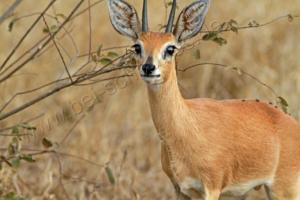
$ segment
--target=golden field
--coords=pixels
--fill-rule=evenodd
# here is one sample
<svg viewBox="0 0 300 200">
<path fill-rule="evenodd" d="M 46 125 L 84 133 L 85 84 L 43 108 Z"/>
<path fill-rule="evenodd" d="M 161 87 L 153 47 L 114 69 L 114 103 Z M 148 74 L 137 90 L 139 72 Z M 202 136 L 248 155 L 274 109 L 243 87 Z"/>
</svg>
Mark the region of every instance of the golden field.
<svg viewBox="0 0 300 200">
<path fill-rule="evenodd" d="M 110 81 L 92 85 L 71 87 L 45 99 L 18 114 L 4 120 L 0 121 L 0 129 L 34 118 L 30 124 L 38 129 L 31 135 L 22 138 L 22 148 L 27 149 L 43 150 L 42 139 L 46 138 L 53 143 L 52 149 L 61 153 L 52 153 L 37 155 L 34 163 L 22 162 L 18 168 L 12 168 L 4 164 L 0 174 L 0 200 L 8 193 L 12 192 L 27 199 L 122 199 L 166 200 L 175 199 L 172 184 L 162 170 L 160 162 L 160 142 L 151 119 L 147 96 L 146 85 L 136 76 L 116 81 Z M 178 68 L 182 69 L 195 63 L 219 63 L 242 69 L 274 89 L 277 94 L 285 98 L 289 104 L 288 110 L 296 119 L 300 118 L 300 47 L 299 43 L 300 27 L 300 18 L 296 18 L 290 23 L 287 17 L 265 26 L 241 30 L 237 33 L 229 32 L 220 34 L 228 41 L 226 45 L 221 46 L 211 41 L 201 41 L 181 52 L 177 58 Z M 178 71 L 179 85 L 184 98 L 205 97 L 220 99 L 240 98 L 245 99 L 259 99 L 276 103 L 276 96 L 267 88 L 245 74 L 240 74 L 233 70 L 207 65 L 203 65 L 184 72 Z M 254 20 L 261 24 L 287 14 L 300 15 L 300 1 L 296 0 L 226 1 L 214 0 L 211 5 L 203 30 L 212 30 L 216 25 L 233 19 L 243 26 Z M 47 51 L 37 57 L 8 80 L 0 84 L 0 108 L 14 94 L 31 89 L 66 75 L 59 55 L 53 45 Z M 0 25 L 0 62 L 1 64 L 37 16 L 23 18 L 15 23 L 11 32 L 8 29 L 9 24 L 14 18 L 41 11 L 46 7 L 48 1 L 27 0 L 20 4 L 13 16 Z M 115 32 L 109 21 L 106 2 L 103 1 L 91 8 L 92 29 L 91 42 L 92 50 L 96 50 L 100 44 L 105 48 L 127 45 L 131 45 L 130 41 Z M 66 50 L 63 54 L 69 63 L 73 56 L 85 54 L 89 51 L 89 34 L 88 11 L 73 20 L 67 27 L 71 32 L 73 42 L 67 37 L 58 38 L 62 49 Z M 149 1 L 150 29 L 157 32 L 161 24 L 165 24 L 165 14 L 164 1 Z M 43 30 L 45 26 L 42 19 L 25 40 L 12 59 L 16 58 L 44 36 Z M 47 13 L 52 15 L 59 14 L 67 15 L 78 1 L 72 0 L 59 0 Z M 38 91 L 28 94 L 19 96 L 2 112 L 6 112 L 27 102 L 40 94 Z M 7 146 L 11 141 L 11 137 L 0 137 L 1 155 L 5 155 Z M 80 57 L 68 68 L 73 73 L 84 63 L 87 57 Z M 13 0 L 0 0 L 0 13 L 4 12 Z M 264 199 L 264 192 L 253 192 L 248 199 Z M 129 0 L 140 12 L 142 0 Z M 186 0 L 180 0 L 177 12 L 190 2 Z M 115 50 L 119 54 L 125 53 L 125 48 Z M 46 18 L 51 26 L 56 20 Z M 80 10 L 88 6 L 88 1 L 86 0 Z M 73 44 L 75 40 L 76 49 Z"/>
</svg>

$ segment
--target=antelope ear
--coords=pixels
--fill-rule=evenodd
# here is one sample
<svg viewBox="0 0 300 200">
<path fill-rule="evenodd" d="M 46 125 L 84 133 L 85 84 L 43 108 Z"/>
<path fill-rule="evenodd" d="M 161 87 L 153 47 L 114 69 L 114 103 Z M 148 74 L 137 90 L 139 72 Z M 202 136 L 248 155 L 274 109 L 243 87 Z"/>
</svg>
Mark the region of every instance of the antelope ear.
<svg viewBox="0 0 300 200">
<path fill-rule="evenodd" d="M 198 0 L 183 9 L 178 18 L 176 25 L 175 24 L 174 34 L 176 38 L 178 43 L 184 42 L 184 41 L 193 37 L 199 33 L 201 29 L 206 15 L 209 7 L 209 0 Z"/>
<path fill-rule="evenodd" d="M 126 2 L 122 0 L 108 0 L 108 4 L 110 19 L 112 24 L 116 31 L 123 35 L 131 38 L 134 40 L 138 39 L 138 36 L 140 32 L 140 24 L 138 16 L 136 10 L 130 5 Z"/>
</svg>

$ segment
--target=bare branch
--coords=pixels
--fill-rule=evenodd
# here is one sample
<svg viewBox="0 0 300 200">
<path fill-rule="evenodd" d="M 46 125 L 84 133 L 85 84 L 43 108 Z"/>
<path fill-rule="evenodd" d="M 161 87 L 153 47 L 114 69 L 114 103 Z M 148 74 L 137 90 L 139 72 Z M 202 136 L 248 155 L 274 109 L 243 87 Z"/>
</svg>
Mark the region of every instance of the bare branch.
<svg viewBox="0 0 300 200">
<path fill-rule="evenodd" d="M 59 144 L 60 146 L 64 143 L 65 143 L 68 138 L 73 132 L 73 131 L 76 127 L 83 119 L 85 116 L 86 115 L 83 115 L 77 120 L 76 121 L 71 128 L 63 138 L 60 142 Z"/>
<path fill-rule="evenodd" d="M 20 106 L 12 110 L 7 112 L 0 115 L 0 121 L 9 117 L 19 112 L 24 110 L 29 107 L 43 100 L 48 97 L 74 85 L 77 85 L 85 81 L 100 75 L 106 74 L 111 72 L 127 68 L 133 68 L 136 66 L 127 66 L 125 67 L 118 67 L 105 70 L 102 68 L 95 73 L 91 74 L 86 74 L 81 76 L 72 82 L 62 84 L 62 85 L 55 88 L 47 92 Z M 111 80 L 111 77 L 110 79 L 105 79 L 99 81 L 104 81 Z"/>
<path fill-rule="evenodd" d="M 60 50 L 60 49 L 57 44 L 55 40 L 55 38 L 52 34 L 49 25 L 48 27 L 48 23 L 47 23 L 45 18 L 43 15 L 43 20 L 46 26 L 49 31 L 48 30 L 49 35 L 52 40 L 55 47 L 60 57 L 66 71 L 68 75 L 71 82 L 73 82 L 72 78 L 67 66 L 63 56 Z"/>
<path fill-rule="evenodd" d="M 21 2 L 22 4 L 22 0 L 15 0 L 15 2 L 6 10 L 2 16 L 0 16 L 0 24 L 2 24 L 6 19 L 12 15 L 15 10 L 20 4 Z"/>
<path fill-rule="evenodd" d="M 91 5 L 90 0 L 88 0 L 88 20 L 89 24 L 88 22 L 89 34 L 89 42 L 88 46 L 89 44 L 88 50 L 89 52 L 88 61 L 90 61 L 92 57 L 91 53 L 92 43 L 92 26 L 91 22 L 92 24 L 91 19 Z"/>
<path fill-rule="evenodd" d="M 200 66 L 206 66 L 208 65 L 215 66 L 219 67 L 233 70 L 239 72 L 237 73 L 243 74 L 249 77 L 254 80 L 268 89 L 273 93 L 275 97 L 278 97 L 278 95 L 276 91 L 270 86 L 260 80 L 253 75 L 245 71 L 240 68 L 231 66 L 229 65 L 216 63 L 206 62 L 204 63 L 200 63 L 188 66 L 182 69 L 177 69 L 177 71 L 181 72 L 185 72 L 189 70 L 193 69 Z"/>
<path fill-rule="evenodd" d="M 57 154 L 61 156 L 67 157 L 79 160 L 87 163 L 90 165 L 91 165 L 102 168 L 106 166 L 103 164 L 99 164 L 95 162 L 89 160 L 85 158 L 81 157 L 80 156 L 67 153 L 54 150 L 54 149 L 47 150 L 39 149 L 33 149 L 23 148 L 22 151 L 31 152 L 26 155 L 33 156 L 38 156 L 48 154 Z M 4 157 L 6 161 L 2 160 L 3 156 L 1 157 L 0 155 L 0 162 L 3 162 L 8 161 L 14 158 L 15 156 Z M 0 151 L 7 151 L 7 148 L 0 148 Z"/>
<path fill-rule="evenodd" d="M 47 45 L 52 39 L 52 38 L 48 38 L 41 46 L 40 48 L 36 49 L 34 53 L 28 58 L 5 76 L 4 77 L 0 79 L 0 83 L 6 80 L 19 70 L 22 68 L 36 56 L 43 48 L 47 46 Z M 73 10 L 72 10 L 68 16 L 65 20 L 52 35 L 52 37 L 54 37 L 64 26 L 64 25 L 68 23 L 70 19 L 79 8 L 84 1 L 85 0 L 80 0 Z M 12 56 L 16 49 L 16 48 L 14 48 L 15 50 L 9 55 L 12 55 L 7 58 L 9 58 Z M 7 60 L 2 66 L 4 66 L 9 59 L 5 59 Z M 38 18 L 40 19 L 42 16 L 42 15 Z M 52 1 L 57 1 L 55 0 L 54 0 Z M 1 66 L 0 68 L 1 71 Z"/>
<path fill-rule="evenodd" d="M 0 67 L 0 71 L 4 68 L 7 63 L 14 54 L 16 51 L 18 49 L 25 39 L 36 25 L 39 21 L 44 13 L 46 13 L 51 6 L 56 2 L 56 0 L 52 0 L 42 12 L 41 14 L 33 23 L 25 33 L 22 38 L 21 38 L 17 44 L 10 53 L 7 57 L 3 63 Z"/>
</svg>

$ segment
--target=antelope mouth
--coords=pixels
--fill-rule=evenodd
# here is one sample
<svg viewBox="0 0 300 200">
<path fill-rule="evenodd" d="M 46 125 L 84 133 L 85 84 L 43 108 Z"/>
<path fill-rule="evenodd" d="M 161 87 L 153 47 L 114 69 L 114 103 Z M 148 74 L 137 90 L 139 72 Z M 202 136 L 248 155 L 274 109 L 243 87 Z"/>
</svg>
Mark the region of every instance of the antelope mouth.
<svg viewBox="0 0 300 200">
<path fill-rule="evenodd" d="M 152 85 L 160 85 L 162 82 L 161 75 L 159 74 L 155 74 L 157 75 L 141 75 L 141 77 L 147 84 Z"/>
<path fill-rule="evenodd" d="M 140 75 L 144 78 L 160 78 L 161 75 L 159 74 L 157 75 Z"/>
</svg>

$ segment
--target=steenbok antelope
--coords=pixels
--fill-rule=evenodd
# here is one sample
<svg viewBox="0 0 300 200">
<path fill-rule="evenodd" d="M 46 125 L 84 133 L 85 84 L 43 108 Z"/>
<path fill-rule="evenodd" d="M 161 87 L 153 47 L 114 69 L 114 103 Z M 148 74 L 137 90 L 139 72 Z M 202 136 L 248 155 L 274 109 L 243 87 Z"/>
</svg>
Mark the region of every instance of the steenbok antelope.
<svg viewBox="0 0 300 200">
<path fill-rule="evenodd" d="M 211 99 L 184 99 L 179 90 L 176 77 L 175 56 L 178 50 L 186 40 L 195 36 L 200 30 L 209 7 L 209 0 L 197 0 L 182 10 L 173 31 L 172 30 L 176 7 L 176 1 L 173 2 L 165 33 L 152 32 L 148 31 L 147 18 L 147 2 L 144 0 L 142 20 L 141 26 L 136 10 L 123 0 L 108 0 L 110 17 L 113 27 L 121 34 L 131 38 L 134 42 L 133 47 L 135 51 L 140 75 L 147 84 L 151 111 L 154 124 L 162 141 L 161 148 L 161 159 L 163 169 L 174 185 L 179 199 L 185 199 L 198 198 L 206 200 L 216 200 L 223 197 L 235 197 L 242 198 L 250 189 L 264 185 L 269 199 L 284 200 L 300 200 L 300 126 L 295 120 L 273 106 L 263 102 L 248 100 L 229 100 L 219 101 Z"/>
</svg>

